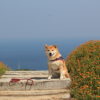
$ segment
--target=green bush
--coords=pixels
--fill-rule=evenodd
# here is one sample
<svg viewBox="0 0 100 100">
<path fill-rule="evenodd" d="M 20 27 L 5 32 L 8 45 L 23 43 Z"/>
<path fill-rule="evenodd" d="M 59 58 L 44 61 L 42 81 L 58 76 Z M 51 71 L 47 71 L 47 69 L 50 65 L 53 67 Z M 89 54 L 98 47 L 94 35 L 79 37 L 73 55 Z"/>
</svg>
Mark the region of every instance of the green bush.
<svg viewBox="0 0 100 100">
<path fill-rule="evenodd" d="M 71 75 L 72 83 L 72 90 L 71 92 L 72 96 L 78 100 L 100 100 L 100 41 L 98 40 L 99 41 L 91 40 L 93 41 L 89 41 L 81 45 L 71 52 L 67 58 L 66 63 L 67 66 L 70 74 Z"/>
<path fill-rule="evenodd" d="M 2 62 L 0 62 L 0 76 L 5 73 L 6 70 L 8 70 L 8 67 Z"/>
</svg>

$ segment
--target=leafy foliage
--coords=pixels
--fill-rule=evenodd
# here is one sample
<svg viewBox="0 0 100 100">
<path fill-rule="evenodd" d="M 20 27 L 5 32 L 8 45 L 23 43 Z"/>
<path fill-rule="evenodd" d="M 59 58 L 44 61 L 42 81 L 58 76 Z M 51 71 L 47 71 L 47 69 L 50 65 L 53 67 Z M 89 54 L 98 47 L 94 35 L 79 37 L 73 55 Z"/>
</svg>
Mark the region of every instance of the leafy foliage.
<svg viewBox="0 0 100 100">
<path fill-rule="evenodd" d="M 0 76 L 5 73 L 6 70 L 8 70 L 8 67 L 2 62 L 0 62 Z"/>
<path fill-rule="evenodd" d="M 78 100 L 100 100 L 100 41 L 90 40 L 92 41 L 89 41 L 83 44 L 78 47 L 73 51 L 69 55 L 67 58 L 66 63 L 67 66 L 72 79 L 72 96 Z"/>
</svg>

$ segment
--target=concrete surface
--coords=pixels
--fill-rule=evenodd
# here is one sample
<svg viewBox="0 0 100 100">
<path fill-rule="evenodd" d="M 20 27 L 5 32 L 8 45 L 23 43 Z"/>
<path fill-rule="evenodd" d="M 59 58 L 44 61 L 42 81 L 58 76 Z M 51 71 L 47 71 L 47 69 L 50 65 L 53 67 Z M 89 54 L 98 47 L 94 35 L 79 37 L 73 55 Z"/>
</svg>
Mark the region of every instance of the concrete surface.
<svg viewBox="0 0 100 100">
<path fill-rule="evenodd" d="M 64 98 L 70 98 L 70 92 L 69 88 L 71 83 L 71 80 L 69 79 L 62 80 L 58 79 L 53 79 L 49 80 L 47 79 L 48 75 L 48 71 L 8 71 L 1 77 L 0 82 L 0 100 L 16 100 L 17 97 L 17 100 L 21 100 L 19 99 L 23 98 L 25 99 L 22 100 L 26 100 L 27 99 L 24 98 L 29 98 L 28 100 L 53 100 Z M 20 79 L 20 81 L 16 82 L 11 82 L 12 79 Z M 9 99 L 7 98 L 8 96 L 9 98 Z M 36 99 L 31 99 L 34 98 Z M 53 99 L 50 99 L 51 98 Z"/>
</svg>

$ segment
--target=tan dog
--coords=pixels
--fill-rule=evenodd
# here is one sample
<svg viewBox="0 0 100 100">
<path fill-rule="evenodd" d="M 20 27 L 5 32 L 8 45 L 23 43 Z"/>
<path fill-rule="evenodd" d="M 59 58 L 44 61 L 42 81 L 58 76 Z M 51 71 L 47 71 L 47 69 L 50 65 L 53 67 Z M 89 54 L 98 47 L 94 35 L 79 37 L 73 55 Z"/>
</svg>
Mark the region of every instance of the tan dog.
<svg viewBox="0 0 100 100">
<path fill-rule="evenodd" d="M 48 66 L 49 74 L 48 79 L 51 79 L 53 76 L 53 78 L 60 77 L 60 79 L 64 79 L 69 78 L 70 80 L 70 77 L 67 69 L 66 66 L 65 62 L 60 53 L 58 50 L 57 46 L 55 45 L 50 45 L 52 46 L 45 45 L 45 48 L 46 54 L 48 58 Z"/>
</svg>

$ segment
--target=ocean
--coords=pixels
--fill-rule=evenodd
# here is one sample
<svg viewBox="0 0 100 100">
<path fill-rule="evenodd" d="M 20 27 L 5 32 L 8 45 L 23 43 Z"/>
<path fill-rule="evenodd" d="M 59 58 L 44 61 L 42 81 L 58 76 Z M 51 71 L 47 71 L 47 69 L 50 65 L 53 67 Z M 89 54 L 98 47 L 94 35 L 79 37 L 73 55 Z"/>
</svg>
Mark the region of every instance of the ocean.
<svg viewBox="0 0 100 100">
<path fill-rule="evenodd" d="M 17 39 L 15 40 L 5 40 L 7 41 L 1 40 L 0 43 L 0 61 L 4 62 L 4 63 L 12 69 L 14 70 L 19 69 L 24 69 L 41 70 L 46 70 L 48 68 L 47 65 L 47 58 L 45 54 L 44 45 L 46 44 L 50 45 L 54 44 L 57 45 L 60 51 L 60 52 L 65 59 L 66 59 L 66 58 L 71 51 L 75 49 L 75 47 L 79 46 L 82 43 L 86 41 L 84 40 L 70 40 L 72 39 L 66 40 L 67 39 L 63 40 L 52 40 L 54 39 L 49 40 L 48 38 L 48 40 L 42 39 L 44 40 L 40 39 L 36 40 L 37 39 L 29 40 L 20 40 L 22 39 L 18 40 Z"/>
</svg>

